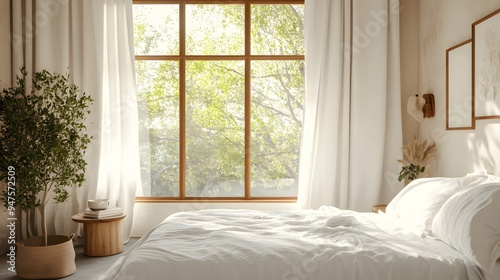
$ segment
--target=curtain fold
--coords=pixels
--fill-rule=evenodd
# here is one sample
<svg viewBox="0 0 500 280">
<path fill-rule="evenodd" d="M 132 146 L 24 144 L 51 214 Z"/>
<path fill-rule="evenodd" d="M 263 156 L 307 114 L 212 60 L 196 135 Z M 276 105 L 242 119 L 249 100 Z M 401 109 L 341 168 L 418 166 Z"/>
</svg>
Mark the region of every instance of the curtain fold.
<svg viewBox="0 0 500 280">
<path fill-rule="evenodd" d="M 35 19 L 36 6 L 33 1 L 9 1 L 10 49 L 9 48 L 11 78 L 10 82 L 10 86 L 16 85 L 16 77 L 21 75 L 20 68 L 25 67 L 27 71 L 26 86 L 30 88 L 31 84 L 32 74 L 35 62 L 35 51 L 36 43 L 35 36 L 36 32 Z M 23 238 L 34 235 L 39 235 L 41 229 L 36 225 L 41 223 L 36 210 L 24 212 L 18 211 L 16 213 L 17 221 L 19 226 L 16 227 L 16 237 L 20 236 Z"/>
<path fill-rule="evenodd" d="M 298 205 L 302 208 L 316 208 L 322 205 L 332 205 L 340 208 L 368 212 L 373 204 L 387 203 L 397 192 L 400 184 L 395 180 L 398 169 L 397 160 L 401 154 L 402 134 L 400 100 L 399 54 L 399 0 L 354 1 L 350 0 L 316 0 L 305 2 L 305 31 L 306 93 L 304 122 L 299 173 L 299 190 Z"/>
<path fill-rule="evenodd" d="M 99 92 L 102 92 L 101 105 L 99 158 L 93 160 L 99 163 L 97 188 L 89 188 L 89 198 L 95 198 L 104 197 L 108 198 L 118 206 L 124 208 L 127 217 L 124 226 L 126 239 L 130 236 L 136 190 L 141 184 L 140 177 L 138 131 L 138 118 L 137 101 L 135 89 L 135 65 L 133 44 L 132 5 L 132 0 L 93 0 L 94 31 L 95 35 L 103 32 L 102 36 L 96 36 L 96 50 L 103 50 L 97 53 L 97 61 L 102 61 L 97 68 L 97 76 L 101 79 Z M 95 194 L 91 191 L 95 190 Z"/>
<path fill-rule="evenodd" d="M 306 87 L 304 121 L 299 172 L 299 187 L 298 202 L 303 208 L 316 207 L 322 205 L 335 205 L 342 208 L 346 208 L 347 194 L 347 177 L 345 176 L 349 162 L 348 150 L 349 146 L 350 74 L 350 54 L 343 49 L 350 37 L 350 0 L 326 1 L 305 1 L 305 73 Z"/>
<path fill-rule="evenodd" d="M 68 73 L 75 84 L 94 99 L 90 115 L 86 123 L 87 133 L 93 137 L 86 152 L 87 167 L 86 180 L 82 188 L 69 188 L 70 198 L 68 202 L 60 204 L 50 202 L 47 206 L 48 230 L 49 234 L 68 234 L 72 232 L 78 232 L 81 225 L 72 222 L 71 216 L 85 210 L 87 199 L 100 198 L 109 198 L 112 205 L 122 207 L 127 215 L 124 224 L 124 239 L 128 240 L 131 230 L 136 189 L 141 185 L 140 177 L 138 135 L 138 117 L 135 87 L 135 74 L 133 42 L 132 0 L 85 0 L 51 1 L 47 0 L 27 1 L 13 1 L 13 56 L 12 73 L 19 73 L 19 67 L 24 65 L 30 73 L 47 69 L 52 72 Z"/>
</svg>

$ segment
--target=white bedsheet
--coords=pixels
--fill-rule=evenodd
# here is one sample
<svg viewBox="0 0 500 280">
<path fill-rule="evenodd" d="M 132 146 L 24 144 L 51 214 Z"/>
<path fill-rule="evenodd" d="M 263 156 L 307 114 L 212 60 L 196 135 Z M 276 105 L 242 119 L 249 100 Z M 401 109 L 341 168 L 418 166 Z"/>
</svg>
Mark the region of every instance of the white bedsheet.
<svg viewBox="0 0 500 280">
<path fill-rule="evenodd" d="M 405 229 L 384 214 L 362 213 L 340 210 L 333 207 L 323 207 L 319 210 L 287 211 L 268 212 L 248 210 L 207 210 L 179 213 L 172 215 L 140 239 L 99 279 L 103 280 L 112 279 L 130 280 L 137 279 L 207 280 L 232 279 L 237 280 L 280 279 L 285 280 L 322 279 L 417 280 L 467 280 L 487 279 L 458 252 L 441 241 L 420 237 Z"/>
</svg>

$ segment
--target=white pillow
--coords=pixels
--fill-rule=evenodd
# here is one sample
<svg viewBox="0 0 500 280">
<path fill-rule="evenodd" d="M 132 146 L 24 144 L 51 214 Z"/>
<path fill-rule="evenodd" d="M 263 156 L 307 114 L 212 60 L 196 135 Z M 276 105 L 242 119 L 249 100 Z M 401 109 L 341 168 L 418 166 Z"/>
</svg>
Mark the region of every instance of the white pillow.
<svg viewBox="0 0 500 280">
<path fill-rule="evenodd" d="M 414 180 L 407 185 L 388 205 L 386 209 L 386 214 L 400 219 L 410 227 L 414 233 L 421 236 L 428 235 L 432 235 L 432 222 L 435 216 L 446 201 L 454 194 L 461 189 L 486 182 L 490 179 L 488 175 L 480 174 L 472 174 L 462 177 L 448 178 L 444 177 L 424 178 Z"/>
<path fill-rule="evenodd" d="M 450 178 L 436 177 L 434 178 L 423 178 L 414 180 L 404 187 L 388 205 L 386 209 L 386 214 L 403 220 L 408 225 L 412 227 L 415 233 L 419 235 L 426 234 L 430 234 L 432 229 L 432 220 L 443 204 L 450 197 L 461 187 L 461 178 Z"/>
<path fill-rule="evenodd" d="M 453 195 L 442 207 L 434 219 L 432 225 L 432 230 L 435 236 L 464 254 L 467 258 L 475 263 L 484 270 L 489 270 L 493 268 L 496 262 L 500 257 L 500 183 L 488 181 L 482 184 L 467 188 Z"/>
</svg>

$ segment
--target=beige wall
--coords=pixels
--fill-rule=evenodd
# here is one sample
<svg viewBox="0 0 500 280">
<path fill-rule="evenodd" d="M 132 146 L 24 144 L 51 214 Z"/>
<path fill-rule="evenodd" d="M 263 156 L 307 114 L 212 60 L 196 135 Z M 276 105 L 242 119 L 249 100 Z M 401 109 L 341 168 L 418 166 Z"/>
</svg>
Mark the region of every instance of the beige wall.
<svg viewBox="0 0 500 280">
<path fill-rule="evenodd" d="M 418 35 L 418 13 L 419 9 L 417 0 L 400 0 L 401 11 L 400 16 L 400 34 L 401 70 L 401 102 L 402 114 L 403 136 L 403 142 L 405 143 L 411 140 L 413 136 L 418 134 L 418 122 L 406 112 L 407 101 L 409 97 L 419 93 L 418 84 L 418 56 L 419 52 L 418 43 L 419 36 Z"/>
<path fill-rule="evenodd" d="M 415 55 L 414 46 L 415 37 L 404 32 L 412 32 L 418 35 L 418 92 L 423 93 L 431 92 L 435 94 L 436 110 L 436 116 L 431 119 L 426 119 L 415 128 L 407 123 L 404 129 L 406 138 L 413 132 L 418 132 L 419 138 L 433 138 L 437 143 L 439 152 L 431 171 L 431 176 L 459 176 L 478 169 L 485 169 L 489 172 L 500 176 L 500 120 L 484 120 L 476 121 L 476 130 L 446 131 L 446 49 L 471 38 L 471 23 L 500 8 L 500 2 L 496 0 L 412 0 L 401 0 L 403 5 L 407 3 L 411 11 L 404 10 L 401 16 L 402 64 L 403 100 L 408 94 L 404 90 L 412 90 L 414 86 L 414 59 L 410 56 Z M 418 25 L 415 30 L 415 15 L 418 15 Z"/>
</svg>

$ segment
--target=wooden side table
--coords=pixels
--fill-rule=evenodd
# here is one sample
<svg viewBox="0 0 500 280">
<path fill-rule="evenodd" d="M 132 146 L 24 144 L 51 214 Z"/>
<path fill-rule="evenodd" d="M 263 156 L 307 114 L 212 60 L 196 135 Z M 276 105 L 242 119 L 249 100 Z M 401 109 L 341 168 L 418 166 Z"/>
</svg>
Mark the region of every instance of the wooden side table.
<svg viewBox="0 0 500 280">
<path fill-rule="evenodd" d="M 126 215 L 124 214 L 118 216 L 99 219 L 89 218 L 85 218 L 83 213 L 80 213 L 72 216 L 72 221 L 79 223 L 83 223 L 84 247 L 84 254 L 88 256 L 107 256 L 117 254 L 123 252 L 123 220 Z"/>
<path fill-rule="evenodd" d="M 380 204 L 382 205 L 373 205 L 372 207 L 372 211 L 376 213 L 380 212 L 379 211 L 380 209 L 380 211 L 385 213 L 385 212 L 387 205 Z"/>
</svg>

